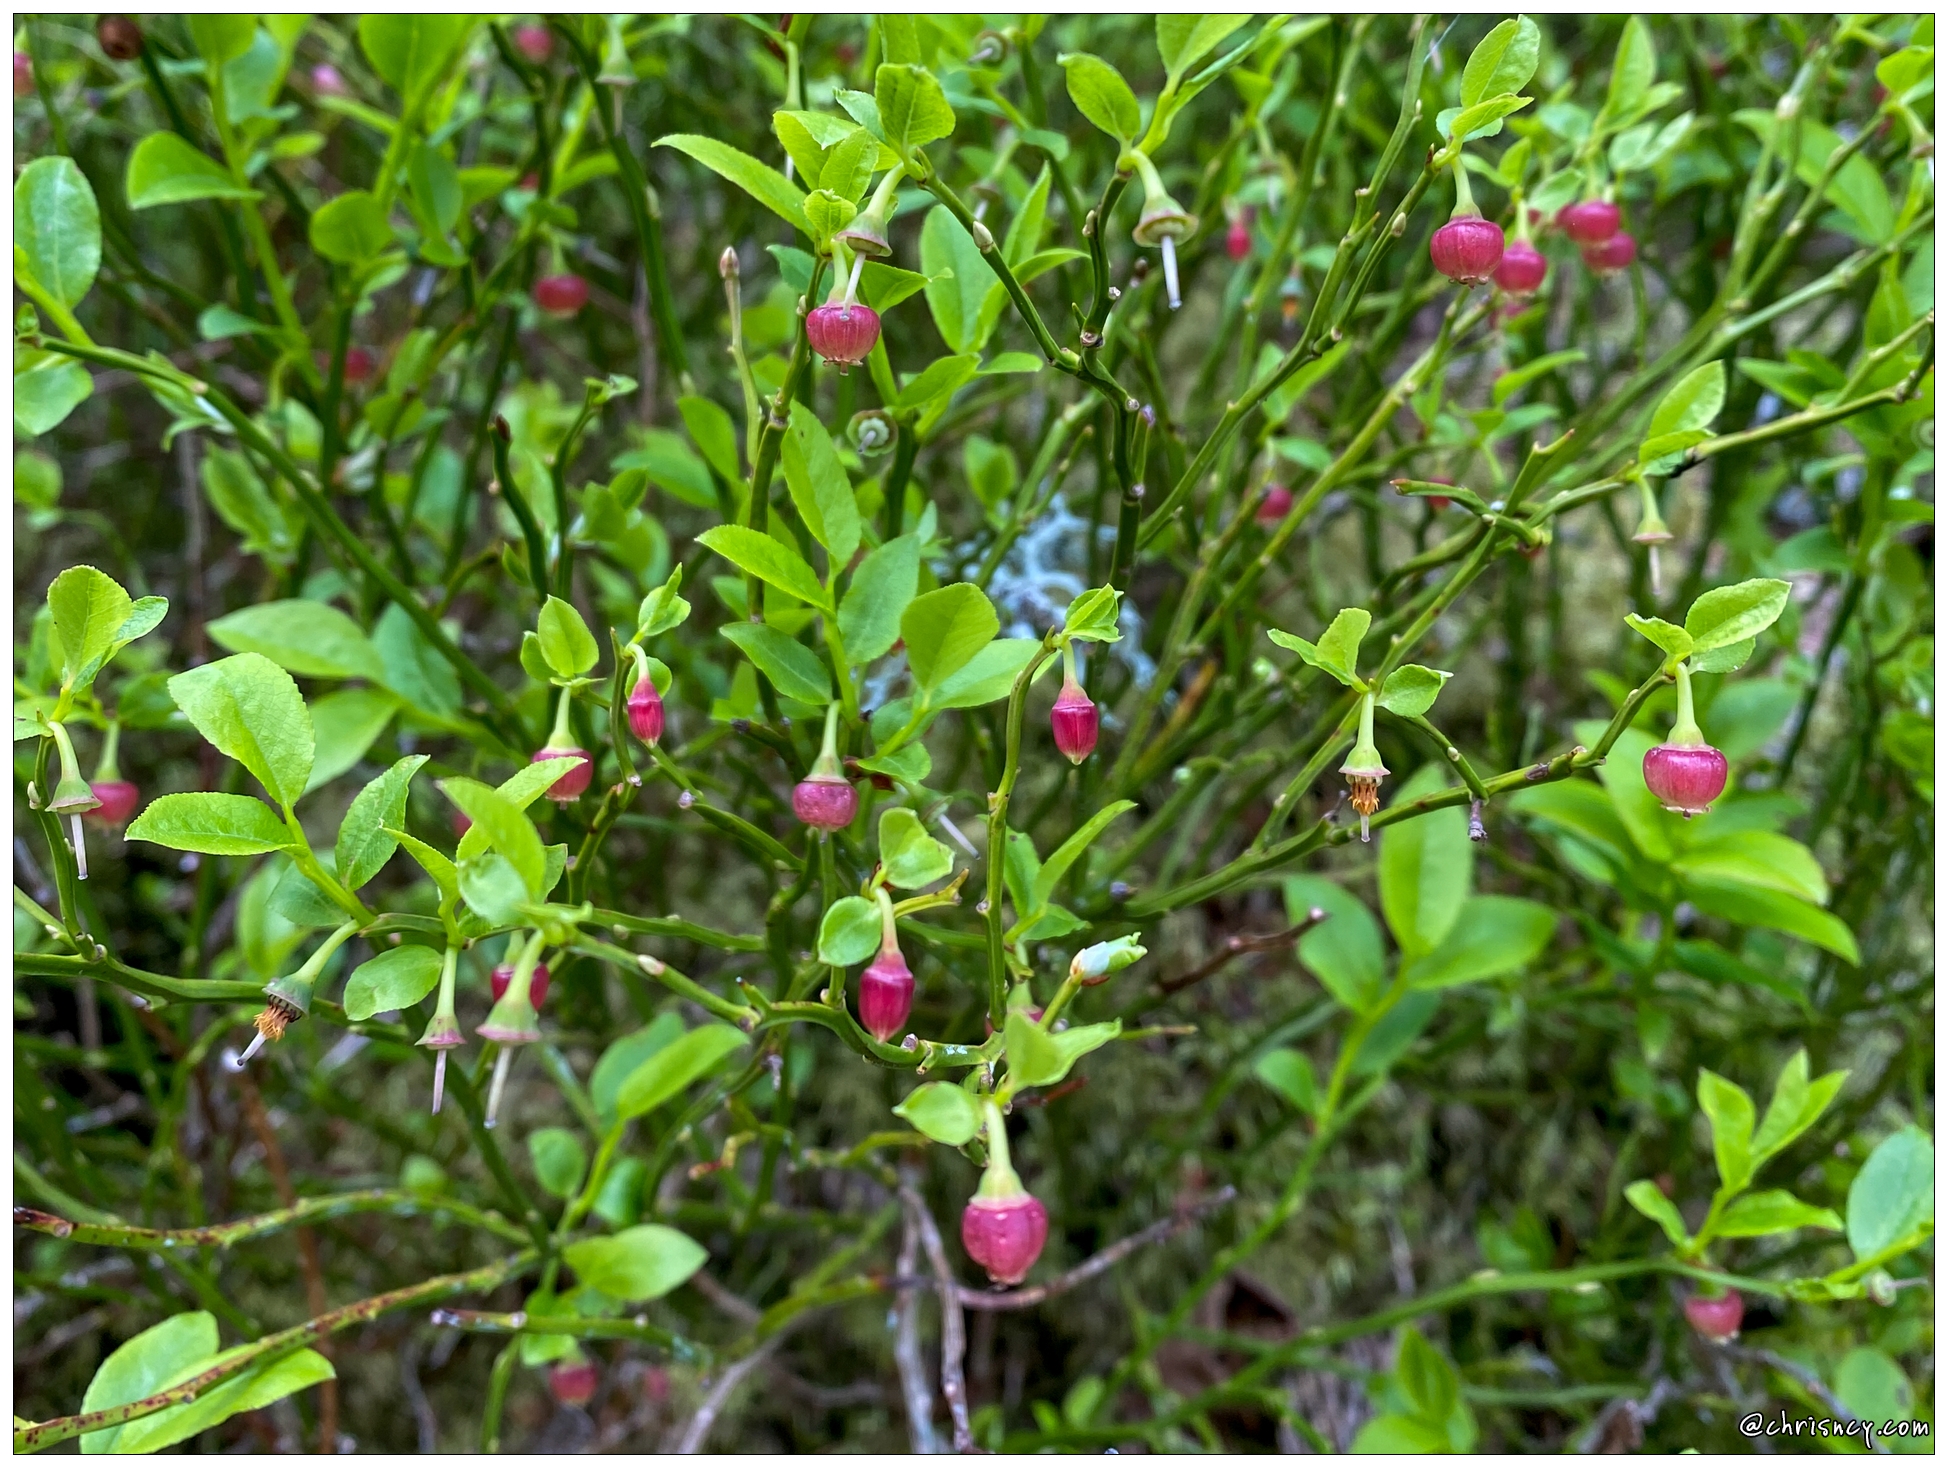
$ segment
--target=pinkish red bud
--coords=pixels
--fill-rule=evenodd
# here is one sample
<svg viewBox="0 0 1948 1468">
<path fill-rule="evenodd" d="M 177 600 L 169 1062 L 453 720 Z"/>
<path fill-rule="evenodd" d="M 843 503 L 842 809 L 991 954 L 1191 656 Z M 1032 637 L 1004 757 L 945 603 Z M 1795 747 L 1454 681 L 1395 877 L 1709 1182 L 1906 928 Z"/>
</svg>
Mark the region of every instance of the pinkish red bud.
<svg viewBox="0 0 1948 1468">
<path fill-rule="evenodd" d="M 884 1044 L 904 1028 L 911 1012 L 915 984 L 911 971 L 901 952 L 896 947 L 889 951 L 882 950 L 860 976 L 858 1002 L 860 1025 Z"/>
<path fill-rule="evenodd" d="M 17 100 L 34 96 L 36 91 L 31 60 L 26 53 L 15 51 L 13 55 L 14 85 L 14 93 Z"/>
<path fill-rule="evenodd" d="M 552 53 L 552 33 L 546 28 L 541 26 L 526 25 L 515 28 L 512 38 L 516 46 L 528 61 L 537 65 L 545 63 Z"/>
<path fill-rule="evenodd" d="M 343 381 L 348 385 L 359 385 L 371 379 L 376 369 L 376 358 L 363 347 L 351 346 L 346 353 L 343 370 Z M 331 359 L 329 354 L 320 352 L 314 356 L 320 375 L 329 373 Z"/>
<path fill-rule="evenodd" d="M 1065 680 L 1052 709 L 1051 724 L 1055 743 L 1060 752 L 1077 766 L 1089 757 L 1097 744 L 1099 729 L 1099 714 L 1096 706 L 1079 685 L 1071 678 Z"/>
<path fill-rule="evenodd" d="M 464 812 L 456 808 L 452 815 L 452 828 L 456 838 L 464 837 L 473 825 L 472 820 Z"/>
<path fill-rule="evenodd" d="M 577 746 L 545 747 L 534 754 L 531 762 L 536 763 L 551 759 L 573 757 L 580 761 L 558 778 L 546 793 L 549 798 L 564 805 L 575 800 L 587 789 L 593 774 L 592 761 L 587 751 Z"/>
<path fill-rule="evenodd" d="M 793 811 L 803 823 L 817 829 L 835 831 L 849 826 L 857 813 L 858 801 L 857 791 L 842 776 L 813 774 L 797 784 L 792 793 Z"/>
<path fill-rule="evenodd" d="M 589 290 L 586 280 L 574 273 L 562 273 L 542 277 L 535 282 L 532 293 L 535 304 L 543 311 L 552 315 L 565 317 L 575 315 L 588 302 Z"/>
<path fill-rule="evenodd" d="M 1665 743 L 1646 751 L 1642 768 L 1646 785 L 1667 810 L 1688 816 L 1704 813 L 1723 792 L 1728 780 L 1728 763 L 1725 755 L 1711 745 L 1673 744 Z"/>
<path fill-rule="evenodd" d="M 1582 247 L 1581 254 L 1586 267 L 1598 275 L 1610 275 L 1628 268 L 1636 259 L 1637 247 L 1634 238 L 1627 232 L 1619 231 L 1603 241 Z"/>
<path fill-rule="evenodd" d="M 824 359 L 838 366 L 842 374 L 850 367 L 865 360 L 878 340 L 880 332 L 880 316 L 872 308 L 856 302 L 849 305 L 822 305 L 810 311 L 806 318 L 807 338 L 812 348 Z"/>
<path fill-rule="evenodd" d="M 1566 236 L 1579 245 L 1598 244 L 1616 234 L 1621 224 L 1620 208 L 1613 202 L 1600 199 L 1588 199 L 1564 206 L 1556 215 L 1556 223 Z"/>
<path fill-rule="evenodd" d="M 1541 287 L 1546 276 L 1548 265 L 1546 257 L 1529 242 L 1519 239 L 1507 244 L 1501 261 L 1494 273 L 1494 281 L 1499 288 L 1508 294 L 1524 296 L 1532 294 Z"/>
<path fill-rule="evenodd" d="M 1039 1200 L 1026 1192 L 998 1198 L 974 1197 L 963 1210 L 961 1225 L 962 1242 L 969 1257 L 982 1266 L 996 1284 L 1013 1285 L 1024 1279 L 1040 1255 L 1048 1234 L 1047 1210 Z"/>
<path fill-rule="evenodd" d="M 626 700 L 626 713 L 632 732 L 645 744 L 656 745 L 664 732 L 665 718 L 663 704 L 652 680 L 645 676 L 640 678 Z"/>
<path fill-rule="evenodd" d="M 1256 511 L 1255 518 L 1260 525 L 1270 527 L 1278 525 L 1290 511 L 1294 498 L 1288 486 L 1276 483 L 1267 487 Z"/>
<path fill-rule="evenodd" d="M 100 804 L 86 814 L 86 819 L 100 825 L 114 827 L 126 824 L 133 815 L 140 801 L 139 788 L 130 781 L 118 780 L 97 780 L 89 786 Z"/>
<path fill-rule="evenodd" d="M 1228 256 L 1235 262 L 1242 262 L 1250 256 L 1252 244 L 1251 230 L 1248 218 L 1242 214 L 1231 221 L 1226 234 L 1225 245 Z"/>
<path fill-rule="evenodd" d="M 551 1366 L 548 1378 L 551 1393 L 557 1402 L 563 1405 L 580 1407 L 592 1400 L 599 1382 L 599 1370 L 594 1362 L 585 1358 L 578 1361 L 558 1361 Z"/>
<path fill-rule="evenodd" d="M 310 70 L 310 80 L 315 93 L 322 96 L 345 96 L 348 90 L 342 75 L 335 66 L 328 63 L 319 63 Z"/>
<path fill-rule="evenodd" d="M 529 997 L 531 1006 L 538 1011 L 543 1007 L 551 979 L 549 968 L 545 963 L 537 963 L 531 974 L 529 986 Z M 490 986 L 492 999 L 497 1002 L 503 997 L 514 976 L 514 966 L 510 964 L 500 964 L 493 969 L 490 976 Z"/>
<path fill-rule="evenodd" d="M 1504 235 L 1500 226 L 1476 216 L 1459 216 L 1437 229 L 1430 242 L 1430 256 L 1436 269 L 1452 280 L 1465 285 L 1479 284 L 1491 278 L 1504 254 Z"/>
<path fill-rule="evenodd" d="M 1715 1343 L 1722 1344 L 1736 1337 L 1742 1324 L 1743 1308 L 1742 1298 L 1737 1291 L 1728 1289 L 1723 1295 L 1714 1297 L 1696 1294 L 1687 1297 L 1684 1303 L 1684 1312 L 1689 1323 L 1701 1336 Z"/>
</svg>

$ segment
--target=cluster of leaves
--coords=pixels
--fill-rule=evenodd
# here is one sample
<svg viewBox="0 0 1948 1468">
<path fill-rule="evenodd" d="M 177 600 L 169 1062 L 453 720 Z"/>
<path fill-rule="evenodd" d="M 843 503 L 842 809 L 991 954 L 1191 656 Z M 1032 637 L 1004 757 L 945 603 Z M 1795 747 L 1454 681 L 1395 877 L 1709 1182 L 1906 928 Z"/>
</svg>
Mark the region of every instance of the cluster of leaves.
<svg viewBox="0 0 1948 1468">
<path fill-rule="evenodd" d="M 543 1408 L 544 1366 L 599 1361 L 608 1441 L 688 1419 L 745 1449 L 928 1446 L 936 1364 L 957 1447 L 1552 1449 L 1629 1424 L 1658 1446 L 1738 1445 L 1724 1396 L 1868 1418 L 1930 1415 L 1932 699 L 1932 21 L 1916 18 L 1039 17 L 363 17 L 25 17 L 16 36 L 16 818 L 16 1182 L 44 1234 L 19 1249 L 17 1347 L 38 1353 L 15 1443 L 130 1452 L 317 1433 L 409 1447 L 395 1383 L 331 1344 L 352 1323 L 394 1352 L 441 1444 L 580 1446 L 588 1418 Z M 917 1350 L 929 1228 L 1007 1157 L 1052 1219 L 1040 1280 L 1092 1302 L 976 1314 L 972 1352 Z M 1534 300 L 1456 290 L 1427 260 L 1451 167 L 1485 213 L 1553 253 Z M 429 1115 L 427 1031 L 486 1022 L 490 970 L 546 958 L 540 1037 L 439 1052 L 451 1105 Z M 1734 779 L 1698 820 L 1665 811 L 1643 781 L 1679 685 Z M 1555 257 L 1554 211 L 1599 194 L 1622 207 L 1639 261 L 1612 280 Z M 892 935 L 919 981 L 909 1025 L 884 1044 L 855 1021 L 847 984 Z M 860 373 L 833 373 L 810 348 L 804 313 L 851 281 L 884 325 Z M 141 812 L 118 836 L 57 822 L 84 755 L 140 783 Z M 1041 728 L 1058 657 L 1102 715 L 1102 745 L 1072 771 Z M 1354 733 L 1394 775 L 1363 846 L 1331 773 Z M 1751 1352 L 1685 1337 L 1685 1290 L 1741 1289 Z M 830 835 L 793 818 L 793 784 L 843 770 L 860 810 Z M 698 1403 L 760 1369 L 841 1407 Z M 241 1075 L 226 1058 L 268 996 L 305 1016 Z M 668 710 L 660 740 L 629 732 L 641 678 Z M 536 283 L 572 273 L 592 297 L 570 320 Z M 778 1339 L 814 1311 L 829 1321 L 815 1350 Z M 588 759 L 588 793 L 549 802 Z"/>
</svg>

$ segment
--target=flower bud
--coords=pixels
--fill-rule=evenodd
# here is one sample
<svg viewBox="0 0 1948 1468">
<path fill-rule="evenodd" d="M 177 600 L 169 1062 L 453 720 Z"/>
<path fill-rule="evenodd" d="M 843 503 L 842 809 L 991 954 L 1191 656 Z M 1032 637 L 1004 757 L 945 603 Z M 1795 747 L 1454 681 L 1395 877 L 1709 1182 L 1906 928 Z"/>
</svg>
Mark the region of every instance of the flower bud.
<svg viewBox="0 0 1948 1468">
<path fill-rule="evenodd" d="M 1128 935 L 1107 942 L 1096 944 L 1079 951 L 1071 961 L 1070 977 L 1087 986 L 1105 982 L 1110 976 L 1146 957 L 1147 949 L 1137 942 L 1135 935 Z"/>
<path fill-rule="evenodd" d="M 91 783 L 91 790 L 99 804 L 86 815 L 89 820 L 101 825 L 112 827 L 124 825 L 133 815 L 140 801 L 140 793 L 137 786 L 126 780 L 98 780 Z"/>
<path fill-rule="evenodd" d="M 1021 1283 L 1038 1259 L 1048 1236 L 1048 1217 L 1043 1203 L 1024 1191 L 1008 1197 L 974 1197 L 965 1206 L 961 1222 L 961 1238 L 968 1256 L 985 1269 L 993 1282 L 1002 1286 Z"/>
<path fill-rule="evenodd" d="M 719 258 L 718 265 L 720 277 L 728 281 L 738 278 L 740 273 L 740 262 L 735 246 L 726 245 Z"/>
<path fill-rule="evenodd" d="M 665 727 L 665 717 L 663 703 L 652 679 L 645 674 L 639 678 L 626 701 L 626 711 L 631 730 L 644 744 L 655 745 L 660 741 Z"/>
<path fill-rule="evenodd" d="M 1540 288 L 1546 277 L 1548 265 L 1547 258 L 1528 241 L 1518 239 L 1507 244 L 1500 263 L 1495 270 L 1493 278 L 1499 289 L 1512 296 L 1529 296 Z"/>
<path fill-rule="evenodd" d="M 574 273 L 560 273 L 542 277 L 535 282 L 531 296 L 538 308 L 547 313 L 559 317 L 573 316 L 587 304 L 589 289 L 586 280 Z"/>
<path fill-rule="evenodd" d="M 1460 284 L 1477 286 L 1492 277 L 1504 254 L 1504 235 L 1501 227 L 1478 216 L 1463 215 L 1451 219 L 1435 231 L 1429 245 L 1431 261 L 1439 272 Z"/>
<path fill-rule="evenodd" d="M 537 1011 L 544 1005 L 551 978 L 549 967 L 544 963 L 537 962 L 530 977 L 529 986 L 530 1005 Z M 516 970 L 510 962 L 495 966 L 490 975 L 491 998 L 497 1003 L 504 996 Z"/>
<path fill-rule="evenodd" d="M 566 1358 L 551 1365 L 548 1377 L 550 1392 L 558 1403 L 565 1406 L 582 1407 L 592 1400 L 599 1383 L 599 1370 L 595 1363 L 578 1353 L 576 1357 Z"/>
<path fill-rule="evenodd" d="M 314 92 L 321 96 L 342 96 L 347 95 L 348 89 L 342 75 L 335 66 L 328 63 L 320 63 L 310 70 L 310 79 Z"/>
<path fill-rule="evenodd" d="M 352 346 L 347 349 L 343 367 L 343 382 L 348 385 L 362 384 L 373 377 L 376 367 L 376 361 L 372 353 L 362 347 Z M 329 373 L 331 359 L 329 353 L 316 353 L 314 359 L 321 375 Z"/>
<path fill-rule="evenodd" d="M 1684 1299 L 1684 1311 L 1687 1321 L 1697 1333 L 1715 1344 L 1723 1344 L 1737 1337 L 1742 1323 L 1743 1309 L 1742 1297 L 1736 1290 L 1728 1289 L 1723 1295 L 1713 1296 L 1693 1294 Z"/>
<path fill-rule="evenodd" d="M 1569 239 L 1581 246 L 1597 244 L 1609 239 L 1617 233 L 1621 225 L 1620 209 L 1614 202 L 1601 199 L 1589 199 L 1564 206 L 1556 216 L 1556 224 Z"/>
<path fill-rule="evenodd" d="M 548 61 L 552 53 L 553 40 L 552 33 L 544 26 L 525 25 L 514 28 L 512 36 L 515 46 L 530 63 L 540 65 Z"/>
<path fill-rule="evenodd" d="M 549 745 L 539 750 L 532 756 L 531 764 L 558 758 L 572 757 L 580 762 L 562 774 L 546 792 L 548 797 L 563 806 L 577 799 L 589 786 L 593 771 L 592 761 L 587 750 L 573 744 L 557 744 L 551 741 Z"/>
<path fill-rule="evenodd" d="M 793 811 L 801 822 L 816 829 L 835 831 L 850 825 L 857 812 L 858 798 L 856 790 L 841 774 L 824 775 L 814 772 L 794 787 L 792 794 Z"/>
<path fill-rule="evenodd" d="M 860 1025 L 882 1043 L 886 1043 L 905 1026 L 911 1012 L 915 983 L 911 971 L 895 941 L 890 947 L 883 947 L 875 959 L 860 975 L 858 1004 Z"/>
<path fill-rule="evenodd" d="M 810 310 L 806 318 L 807 338 L 812 348 L 822 358 L 839 367 L 841 374 L 867 358 L 880 336 L 880 318 L 877 312 L 862 303 L 826 304 Z"/>
<path fill-rule="evenodd" d="M 1233 215 L 1228 224 L 1225 240 L 1225 247 L 1230 260 L 1241 263 L 1249 257 L 1252 247 L 1252 237 L 1251 230 L 1253 211 L 1248 205 Z"/>
<path fill-rule="evenodd" d="M 1634 262 L 1637 252 L 1636 242 L 1628 232 L 1619 231 L 1603 241 L 1582 247 L 1581 254 L 1586 267 L 1599 276 L 1614 274 L 1626 269 Z"/>
<path fill-rule="evenodd" d="M 1728 781 L 1728 763 L 1725 754 L 1708 744 L 1665 743 L 1654 747 L 1645 753 L 1642 769 L 1646 785 L 1667 810 L 1689 817 L 1704 813 L 1723 792 Z"/>
<path fill-rule="evenodd" d="M 1275 483 L 1266 487 L 1255 514 L 1256 523 L 1269 528 L 1281 523 L 1290 510 L 1293 503 L 1292 491 L 1285 484 Z"/>
<path fill-rule="evenodd" d="M 1051 711 L 1051 725 L 1056 747 L 1076 766 L 1089 758 L 1097 744 L 1099 729 L 1099 710 L 1071 673 L 1065 680 Z"/>
<path fill-rule="evenodd" d="M 99 18 L 96 25 L 97 40 L 104 54 L 113 61 L 130 61 L 140 57 L 144 48 L 144 36 L 138 24 L 126 15 L 104 15 Z"/>
</svg>

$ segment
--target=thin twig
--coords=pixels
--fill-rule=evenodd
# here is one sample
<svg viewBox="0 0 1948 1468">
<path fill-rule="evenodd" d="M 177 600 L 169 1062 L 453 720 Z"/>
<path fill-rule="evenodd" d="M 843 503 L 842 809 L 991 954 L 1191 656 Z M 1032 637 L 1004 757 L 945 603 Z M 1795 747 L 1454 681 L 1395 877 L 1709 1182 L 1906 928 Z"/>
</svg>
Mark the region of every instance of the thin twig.
<svg viewBox="0 0 1948 1468">
<path fill-rule="evenodd" d="M 1275 951 L 1295 942 L 1312 927 L 1326 920 L 1328 915 L 1322 908 L 1310 909 L 1306 919 L 1278 933 L 1258 936 L 1232 935 L 1217 954 L 1189 973 L 1168 979 L 1158 979 L 1157 987 L 1164 995 L 1173 994 L 1198 983 L 1214 974 L 1233 959 L 1244 954 Z"/>
<path fill-rule="evenodd" d="M 665 1450 L 683 1454 L 695 1454 L 702 1451 L 703 1444 L 718 1415 L 730 1396 L 751 1372 L 766 1362 L 782 1344 L 788 1331 L 788 1327 L 761 1344 L 751 1353 L 725 1368 L 703 1402 L 675 1438 L 675 1447 Z"/>
<path fill-rule="evenodd" d="M 954 1279 L 936 1222 L 912 1181 L 902 1180 L 900 1192 L 910 1220 L 917 1225 L 937 1283 L 942 1309 L 941 1340 L 941 1384 L 953 1423 L 953 1441 L 956 1454 L 980 1453 L 971 1432 L 964 1372 L 965 1331 L 961 1288 Z"/>
<path fill-rule="evenodd" d="M 932 1395 L 928 1385 L 921 1350 L 917 1288 L 910 1285 L 899 1289 L 895 1310 L 894 1354 L 900 1377 L 909 1426 L 909 1434 L 914 1454 L 936 1455 L 940 1450 L 932 1419 Z M 921 1231 L 908 1209 L 895 1270 L 902 1279 L 913 1276 L 916 1266 Z M 910 1169 L 903 1171 L 903 1180 L 910 1185 L 916 1181 Z"/>
</svg>

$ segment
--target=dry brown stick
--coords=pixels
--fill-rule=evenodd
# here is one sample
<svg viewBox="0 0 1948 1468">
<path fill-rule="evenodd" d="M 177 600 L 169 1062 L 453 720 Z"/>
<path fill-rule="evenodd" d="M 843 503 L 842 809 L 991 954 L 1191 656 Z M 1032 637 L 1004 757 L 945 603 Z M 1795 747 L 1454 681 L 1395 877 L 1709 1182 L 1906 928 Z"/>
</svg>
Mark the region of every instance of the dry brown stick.
<svg viewBox="0 0 1948 1468">
<path fill-rule="evenodd" d="M 248 1122 L 266 1155 L 266 1160 L 281 1206 L 287 1210 L 296 1206 L 297 1198 L 286 1161 L 252 1075 L 246 1070 L 234 1074 Z M 300 1225 L 294 1229 L 304 1281 L 307 1311 L 313 1318 L 324 1316 L 328 1306 L 316 1235 L 310 1228 Z M 336 1374 L 318 1383 L 320 1454 L 336 1454 L 338 1438 L 338 1399 Z M 334 1355 L 330 1340 L 319 1340 L 318 1351 L 330 1361 Z"/>
<path fill-rule="evenodd" d="M 1291 944 L 1328 916 L 1323 909 L 1313 907 L 1305 920 L 1275 934 L 1256 936 L 1235 935 L 1227 939 L 1218 953 L 1194 970 L 1174 978 L 1158 980 L 1158 989 L 1165 994 L 1172 994 L 1189 987 L 1209 977 L 1234 958 L 1249 953 L 1272 951 Z"/>
<path fill-rule="evenodd" d="M 917 1226 L 937 1282 L 941 1305 L 941 1384 L 953 1423 L 953 1443 L 956 1454 L 980 1453 L 971 1432 L 964 1372 L 965 1331 L 961 1289 L 953 1276 L 936 1222 L 913 1182 L 903 1180 L 899 1189 L 909 1217 Z"/>
<path fill-rule="evenodd" d="M 932 1401 L 921 1350 L 917 1286 L 909 1285 L 898 1291 L 895 1313 L 894 1354 L 901 1381 L 913 1452 L 924 1455 L 934 1455 L 941 1451 L 931 1415 Z M 901 1248 L 896 1263 L 897 1274 L 904 1279 L 914 1275 L 919 1247 L 919 1228 L 909 1207 L 904 1225 Z M 918 1180 L 910 1169 L 902 1170 L 902 1182 L 916 1186 Z"/>
</svg>

